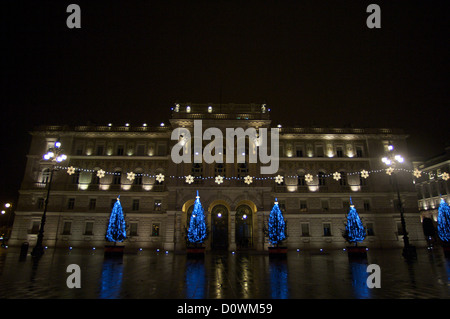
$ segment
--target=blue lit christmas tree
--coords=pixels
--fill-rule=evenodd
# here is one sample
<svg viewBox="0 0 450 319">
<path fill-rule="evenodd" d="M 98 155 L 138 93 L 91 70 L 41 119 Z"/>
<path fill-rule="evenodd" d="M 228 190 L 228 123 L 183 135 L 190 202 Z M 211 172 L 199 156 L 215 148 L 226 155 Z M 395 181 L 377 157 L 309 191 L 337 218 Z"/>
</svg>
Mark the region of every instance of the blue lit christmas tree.
<svg viewBox="0 0 450 319">
<path fill-rule="evenodd" d="M 207 237 L 207 227 L 203 208 L 200 201 L 200 197 L 197 190 L 197 194 L 190 220 L 189 227 L 187 234 L 187 238 L 188 242 L 196 246 L 204 242 Z"/>
<path fill-rule="evenodd" d="M 450 208 L 449 206 L 443 198 L 441 198 L 441 199 L 438 211 L 437 224 L 437 229 L 439 237 L 443 242 L 448 243 L 450 242 Z"/>
<path fill-rule="evenodd" d="M 116 243 L 117 242 L 121 242 L 126 239 L 126 226 L 123 212 L 122 207 L 120 201 L 120 194 L 116 202 L 113 207 L 110 217 L 108 227 L 107 226 L 106 238 L 108 241 Z"/>
<path fill-rule="evenodd" d="M 286 239 L 286 223 L 284 219 L 276 198 L 274 204 L 269 216 L 267 234 L 268 232 L 269 241 L 271 244 L 277 247 L 282 241 Z"/>
<path fill-rule="evenodd" d="M 350 198 L 350 210 L 347 216 L 347 222 L 343 236 L 348 242 L 357 244 L 358 242 L 362 242 L 366 236 L 366 231 L 356 210 Z"/>
</svg>

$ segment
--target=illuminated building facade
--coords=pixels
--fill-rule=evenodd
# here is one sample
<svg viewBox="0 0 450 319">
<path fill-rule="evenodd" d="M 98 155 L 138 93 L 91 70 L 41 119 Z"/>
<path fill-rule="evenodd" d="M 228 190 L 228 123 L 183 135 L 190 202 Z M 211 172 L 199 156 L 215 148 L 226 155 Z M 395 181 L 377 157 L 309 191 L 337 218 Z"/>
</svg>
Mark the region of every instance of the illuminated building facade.
<svg viewBox="0 0 450 319">
<path fill-rule="evenodd" d="M 119 194 L 126 220 L 128 237 L 125 242 L 126 250 L 144 248 L 184 251 L 186 230 L 198 189 L 206 215 L 209 235 L 205 243 L 208 250 L 266 250 L 269 244 L 263 229 L 276 197 L 287 222 L 287 245 L 289 249 L 333 249 L 347 246 L 342 236 L 351 198 L 367 230 L 364 245 L 375 248 L 402 247 L 400 215 L 396 207 L 396 195 L 381 159 L 390 143 L 407 159 L 406 141 L 407 135 L 395 129 L 321 128 L 284 127 L 272 124 L 269 107 L 263 104 L 198 104 L 185 103 L 173 105 L 170 122 L 156 127 L 139 124 L 92 126 L 51 126 L 39 127 L 34 130 L 14 223 L 10 245 L 35 242 L 41 219 L 50 169 L 49 164 L 41 156 L 59 139 L 68 157 L 57 169 L 53 179 L 43 243 L 48 246 L 71 247 L 102 247 L 105 243 L 105 235 L 109 214 Z M 225 128 L 277 128 L 279 135 L 279 168 L 276 174 L 260 175 L 261 163 L 248 162 L 249 153 L 255 151 L 249 142 L 235 153 L 246 155 L 244 163 L 174 163 L 171 157 L 171 148 L 179 141 L 170 139 L 174 128 L 184 127 L 192 131 L 194 120 L 202 120 L 203 129 L 215 127 L 225 132 Z M 412 175 L 399 172 L 398 178 L 410 242 L 417 246 L 425 245 Z M 223 176 L 223 183 L 217 184 L 215 177 Z M 68 167 L 76 168 L 72 174 L 68 174 Z M 97 177 L 100 170 L 105 172 L 104 177 Z M 203 141 L 203 147 L 211 141 Z"/>
</svg>

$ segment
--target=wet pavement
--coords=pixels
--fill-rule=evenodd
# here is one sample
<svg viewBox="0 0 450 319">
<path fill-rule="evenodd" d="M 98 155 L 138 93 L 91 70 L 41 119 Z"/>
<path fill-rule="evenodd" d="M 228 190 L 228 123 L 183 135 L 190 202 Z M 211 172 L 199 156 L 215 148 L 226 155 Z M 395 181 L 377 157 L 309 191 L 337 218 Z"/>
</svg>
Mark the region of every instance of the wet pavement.
<svg viewBox="0 0 450 319">
<path fill-rule="evenodd" d="M 350 262 L 345 251 L 290 251 L 285 260 L 272 260 L 266 254 L 248 253 L 207 253 L 203 260 L 190 259 L 184 254 L 177 254 L 172 252 L 140 251 L 133 254 L 125 254 L 122 259 L 105 259 L 102 250 L 60 249 L 48 249 L 38 262 L 34 262 L 30 255 L 20 259 L 20 248 L 0 249 L 0 298 L 18 298 L 35 299 L 39 298 L 140 299 L 238 299 L 245 298 L 256 299 L 343 298 L 347 299 L 398 298 L 435 298 L 448 299 L 450 295 L 450 259 L 446 259 L 438 246 L 435 250 L 418 249 L 418 259 L 411 263 L 406 262 L 401 255 L 401 250 L 370 250 L 366 261 Z M 68 288 L 66 282 L 70 274 L 67 270 L 69 264 L 76 264 L 80 266 L 81 274 L 81 288 Z M 368 288 L 367 279 L 370 274 L 367 270 L 369 264 L 377 264 L 381 268 L 380 288 Z"/>
</svg>

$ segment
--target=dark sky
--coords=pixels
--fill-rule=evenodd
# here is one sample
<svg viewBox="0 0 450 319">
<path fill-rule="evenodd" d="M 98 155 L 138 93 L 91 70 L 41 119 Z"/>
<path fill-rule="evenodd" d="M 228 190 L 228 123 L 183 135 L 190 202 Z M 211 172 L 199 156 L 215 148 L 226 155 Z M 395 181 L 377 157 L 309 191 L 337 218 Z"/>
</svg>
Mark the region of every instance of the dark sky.
<svg viewBox="0 0 450 319">
<path fill-rule="evenodd" d="M 394 127 L 403 128 L 409 135 L 410 155 L 428 157 L 441 153 L 449 142 L 449 22 L 447 1 L 363 1 L 359 0 L 235 1 L 133 1 L 37 1 L 2 1 L 0 12 L 2 57 L 1 78 L 2 135 L 1 195 L 2 202 L 14 196 L 21 182 L 30 139 L 27 132 L 38 124 L 85 124 L 89 121 L 99 124 L 114 123 L 157 124 L 168 119 L 170 107 L 175 100 L 204 103 L 212 102 L 259 103 L 266 101 L 271 108 L 273 121 L 284 125 L 315 126 Z M 366 8 L 371 2 L 381 6 L 381 29 L 368 29 Z M 66 7 L 75 2 L 81 7 L 81 29 L 68 29 Z"/>
</svg>

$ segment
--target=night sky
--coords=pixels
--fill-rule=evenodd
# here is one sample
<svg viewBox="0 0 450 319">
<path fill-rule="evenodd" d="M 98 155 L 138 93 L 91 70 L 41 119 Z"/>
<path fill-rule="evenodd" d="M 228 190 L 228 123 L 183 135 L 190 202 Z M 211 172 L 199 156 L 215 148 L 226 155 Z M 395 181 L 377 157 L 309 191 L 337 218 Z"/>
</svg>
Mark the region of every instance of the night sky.
<svg viewBox="0 0 450 319">
<path fill-rule="evenodd" d="M 443 152 L 450 139 L 449 128 L 449 32 L 448 1 L 359 1 L 352 0 L 242 1 L 133 1 L 1 1 L 0 31 L 2 51 L 1 83 L 2 137 L 1 150 L 0 201 L 14 200 L 22 178 L 30 140 L 28 133 L 34 126 L 42 124 L 122 124 L 140 125 L 144 122 L 155 125 L 168 120 L 170 107 L 175 101 L 199 103 L 267 103 L 271 109 L 273 123 L 285 126 L 378 127 L 402 128 L 408 133 L 411 158 L 433 156 Z M 367 7 L 371 2 L 381 6 L 381 29 L 369 29 L 366 25 Z M 66 27 L 67 5 L 75 3 L 81 7 L 81 29 L 70 29 Z"/>
</svg>

